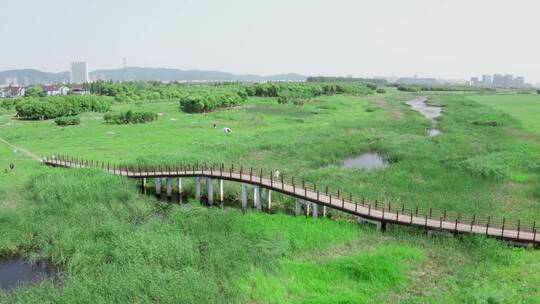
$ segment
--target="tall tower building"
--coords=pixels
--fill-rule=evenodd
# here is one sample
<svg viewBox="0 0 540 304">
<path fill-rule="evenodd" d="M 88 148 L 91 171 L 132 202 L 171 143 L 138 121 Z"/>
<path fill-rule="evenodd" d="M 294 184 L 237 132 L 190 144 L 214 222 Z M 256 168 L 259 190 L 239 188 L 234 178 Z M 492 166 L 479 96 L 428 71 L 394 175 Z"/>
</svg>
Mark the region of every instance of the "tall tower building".
<svg viewBox="0 0 540 304">
<path fill-rule="evenodd" d="M 482 84 L 485 86 L 491 86 L 492 84 L 492 76 L 490 75 L 485 74 L 483 75 L 482 76 Z"/>
<path fill-rule="evenodd" d="M 503 75 L 499 74 L 494 74 L 493 77 L 493 83 L 492 81 L 493 86 L 497 87 L 501 87 L 505 86 L 505 79 Z"/>
<path fill-rule="evenodd" d="M 504 86 L 507 87 L 511 87 L 513 84 L 513 75 L 511 74 L 505 74 L 504 77 Z"/>
<path fill-rule="evenodd" d="M 87 62 L 72 62 L 71 65 L 70 78 L 70 82 L 76 84 L 80 84 L 85 83 L 89 81 L 88 70 Z"/>
</svg>

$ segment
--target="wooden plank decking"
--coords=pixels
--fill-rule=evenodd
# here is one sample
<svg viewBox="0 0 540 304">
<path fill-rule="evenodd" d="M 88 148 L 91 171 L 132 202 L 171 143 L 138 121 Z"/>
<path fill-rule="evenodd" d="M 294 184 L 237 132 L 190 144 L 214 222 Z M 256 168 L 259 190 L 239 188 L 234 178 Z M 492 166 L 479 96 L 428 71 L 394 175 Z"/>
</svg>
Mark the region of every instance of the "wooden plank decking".
<svg viewBox="0 0 540 304">
<path fill-rule="evenodd" d="M 432 230 L 441 230 L 456 233 L 474 233 L 522 243 L 531 243 L 540 246 L 540 237 L 536 230 L 536 223 L 533 224 L 531 229 L 524 229 L 519 225 L 515 228 L 505 227 L 504 221 L 497 224 L 489 219 L 484 223 L 480 223 L 475 216 L 470 217 L 466 223 L 462 217 L 453 220 L 446 217 L 446 211 L 444 217 L 433 218 L 431 213 L 422 215 L 418 213 L 418 209 L 408 212 L 404 208 L 400 209 L 383 206 L 382 207 L 364 201 L 356 202 L 349 198 L 332 196 L 332 194 L 315 189 L 310 189 L 304 185 L 298 185 L 293 182 L 288 183 L 281 180 L 274 180 L 271 173 L 268 177 L 263 177 L 262 174 L 257 175 L 252 169 L 246 173 L 243 169 L 236 171 L 232 167 L 226 168 L 222 165 L 218 167 L 186 166 L 171 168 L 151 168 L 151 169 L 112 167 L 103 163 L 97 163 L 66 158 L 51 158 L 44 161 L 47 165 L 68 168 L 90 168 L 99 169 L 112 174 L 136 179 L 145 178 L 170 177 L 205 177 L 255 185 L 318 204 L 342 211 L 346 213 L 379 222 L 410 226 L 416 226 Z"/>
</svg>

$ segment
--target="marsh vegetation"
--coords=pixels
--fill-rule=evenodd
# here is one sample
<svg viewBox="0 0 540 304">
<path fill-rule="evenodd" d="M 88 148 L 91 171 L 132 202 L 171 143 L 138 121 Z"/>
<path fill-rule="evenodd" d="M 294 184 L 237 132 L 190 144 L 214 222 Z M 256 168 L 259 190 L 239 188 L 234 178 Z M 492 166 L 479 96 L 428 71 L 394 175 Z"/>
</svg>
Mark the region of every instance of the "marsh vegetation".
<svg viewBox="0 0 540 304">
<path fill-rule="evenodd" d="M 392 226 L 383 236 L 368 226 L 359 226 L 337 212 L 331 213 L 332 220 L 285 216 L 281 211 L 292 204 L 291 198 L 276 196 L 276 215 L 251 212 L 244 214 L 234 208 L 202 208 L 194 201 L 185 205 L 165 204 L 139 194 L 132 181 L 91 171 L 45 168 L 18 149 L 2 144 L 0 148 L 0 221 L 2 228 L 0 254 L 7 258 L 22 256 L 29 261 L 44 258 L 60 268 L 61 286 L 48 281 L 11 290 L 0 297 L 6 303 L 78 303 L 83 295 L 91 295 L 95 303 L 130 302 L 234 303 L 238 302 L 275 303 L 292 302 L 483 303 L 535 302 L 540 294 L 540 267 L 538 251 L 508 247 L 498 241 L 481 237 L 438 235 L 426 239 L 424 231 Z M 444 115 L 436 119 L 444 133 L 429 139 L 425 132 L 433 123 L 403 103 L 418 96 L 386 87 L 386 94 L 379 94 L 362 84 L 363 93 L 313 94 L 303 106 L 277 102 L 278 97 L 249 97 L 239 107 L 199 114 L 181 112 L 178 97 L 162 97 L 150 100 L 140 96 L 137 102 L 112 102 L 113 113 L 138 112 L 164 113 L 159 120 L 149 124 L 103 124 L 103 113 L 90 111 L 79 114 L 84 124 L 77 127 L 59 128 L 50 122 L 13 119 L 14 107 L 0 110 L 0 137 L 15 146 L 22 147 L 38 155 L 62 154 L 132 165 L 227 163 L 280 171 L 286 177 L 294 177 L 371 199 L 464 214 L 474 214 L 528 222 L 539 221 L 540 141 L 531 117 L 489 105 L 489 96 L 470 96 L 466 93 L 427 93 L 430 104 L 444 106 Z M 381 170 L 349 170 L 341 167 L 344 158 L 374 151 L 392 164 Z M 226 196 L 232 203 L 239 198 L 239 187 L 226 183 Z M 532 103 L 532 95 L 520 95 L 516 102 Z M 226 126 L 233 131 L 226 136 L 221 130 Z M 193 186 L 186 180 L 186 192 Z"/>
</svg>

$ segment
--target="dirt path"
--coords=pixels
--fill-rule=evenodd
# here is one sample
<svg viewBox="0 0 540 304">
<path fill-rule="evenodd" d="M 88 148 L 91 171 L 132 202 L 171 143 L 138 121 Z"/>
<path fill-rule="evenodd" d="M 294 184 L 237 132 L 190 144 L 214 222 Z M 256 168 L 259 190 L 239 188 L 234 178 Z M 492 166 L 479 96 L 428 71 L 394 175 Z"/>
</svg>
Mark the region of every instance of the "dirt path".
<svg viewBox="0 0 540 304">
<path fill-rule="evenodd" d="M 37 161 L 40 161 L 41 159 L 42 158 L 33 153 L 28 149 L 16 146 L 10 143 L 4 139 L 2 138 L 0 138 L 0 142 L 4 143 L 5 144 L 11 148 L 19 151 L 33 159 Z"/>
</svg>

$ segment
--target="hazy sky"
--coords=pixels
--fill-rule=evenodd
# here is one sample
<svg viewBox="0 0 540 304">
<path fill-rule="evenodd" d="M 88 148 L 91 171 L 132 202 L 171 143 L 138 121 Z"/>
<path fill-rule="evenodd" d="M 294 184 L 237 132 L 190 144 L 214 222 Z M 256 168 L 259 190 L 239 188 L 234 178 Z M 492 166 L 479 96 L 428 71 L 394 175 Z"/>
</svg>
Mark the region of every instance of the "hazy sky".
<svg viewBox="0 0 540 304">
<path fill-rule="evenodd" d="M 294 72 L 310 75 L 338 75 L 373 76 L 411 75 L 462 78 L 484 73 L 511 73 L 524 76 L 532 82 L 540 82 L 540 1 L 536 0 L 267 0 L 192 0 L 16 0 L 3 2 L 0 23 L 0 70 L 23 68 L 36 68 L 48 71 L 68 70 L 70 61 L 87 60 L 91 70 L 102 68 L 117 68 L 122 66 L 122 58 L 127 57 L 129 66 L 166 67 L 189 69 L 219 70 L 236 73 L 272 74 Z"/>
</svg>

